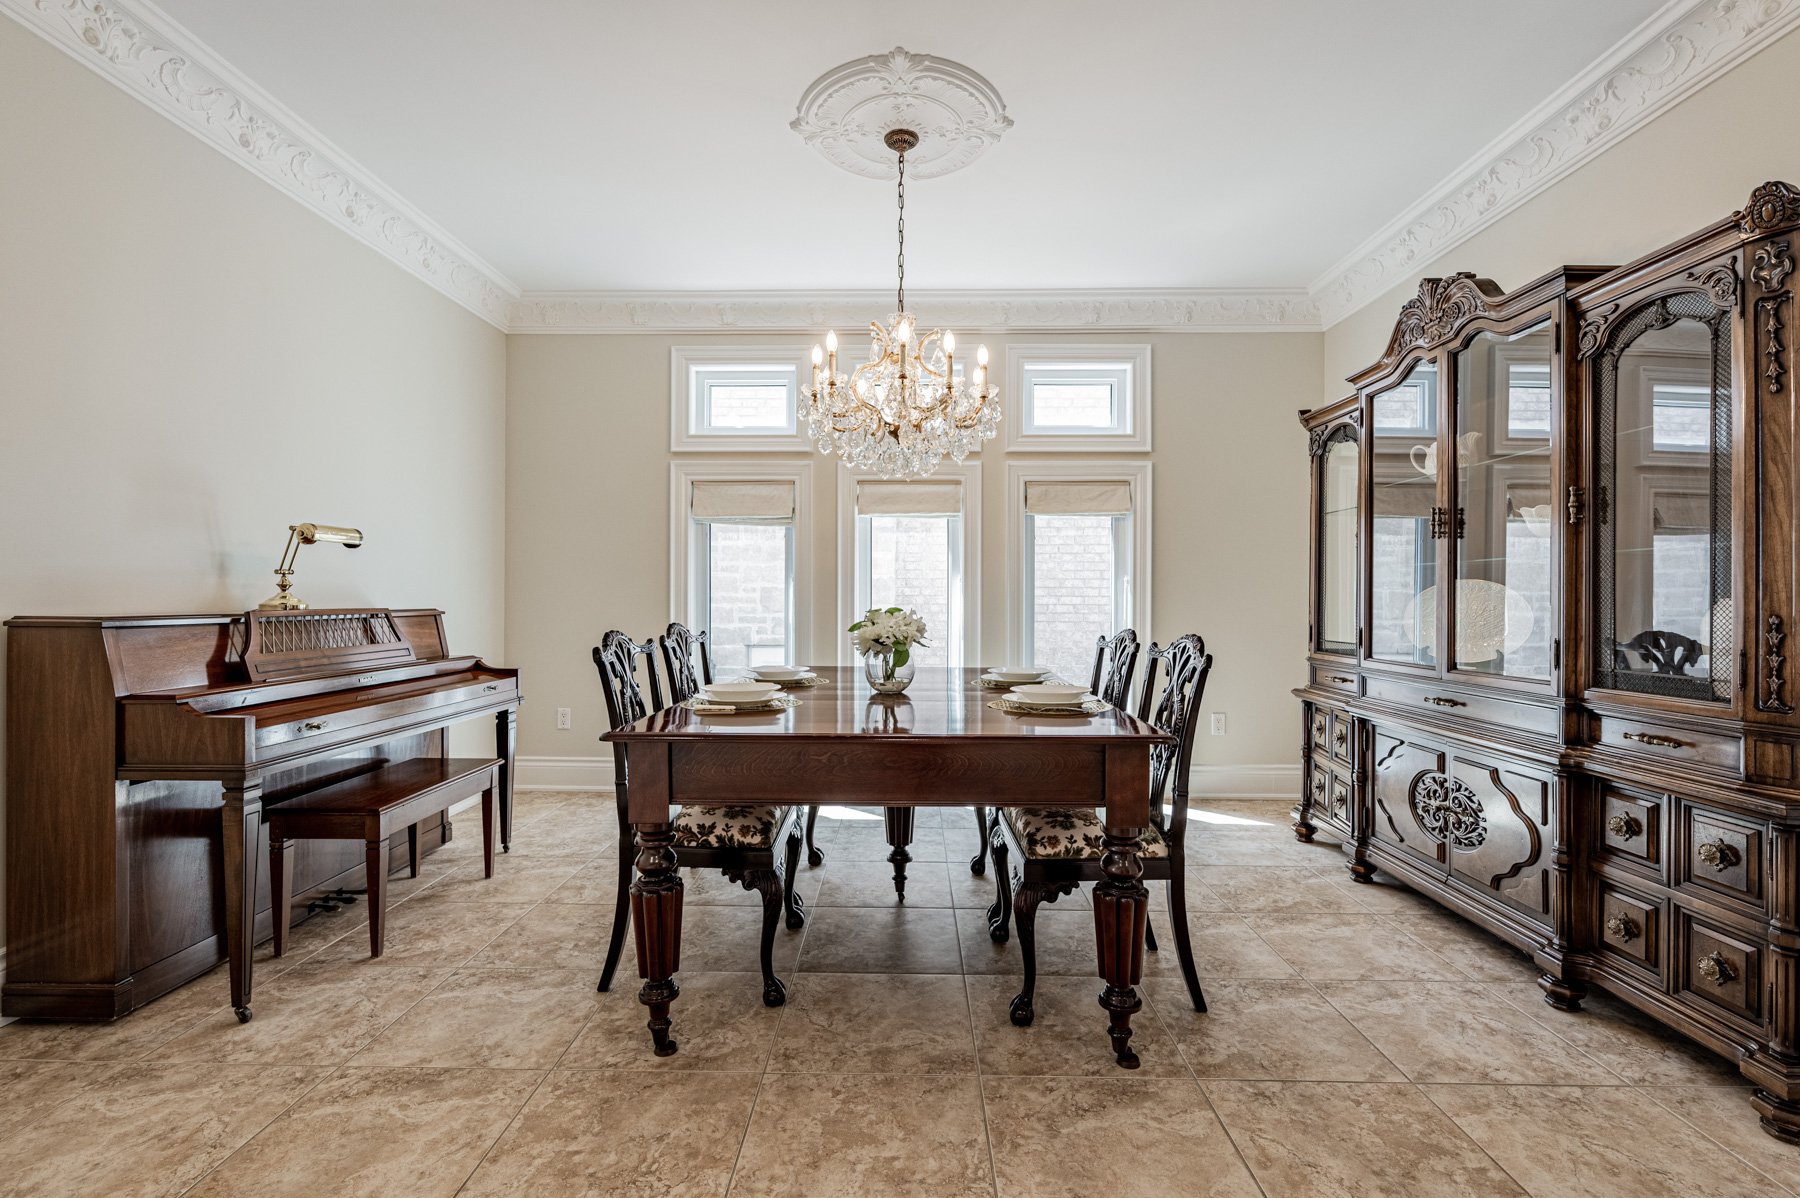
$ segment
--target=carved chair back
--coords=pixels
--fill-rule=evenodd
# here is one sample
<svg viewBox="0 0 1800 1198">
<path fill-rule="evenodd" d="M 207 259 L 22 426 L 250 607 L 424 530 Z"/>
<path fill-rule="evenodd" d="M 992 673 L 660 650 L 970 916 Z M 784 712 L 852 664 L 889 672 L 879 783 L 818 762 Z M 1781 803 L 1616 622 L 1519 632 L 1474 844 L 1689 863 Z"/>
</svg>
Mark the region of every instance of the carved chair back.
<svg viewBox="0 0 1800 1198">
<path fill-rule="evenodd" d="M 1120 709 L 1128 708 L 1131 683 L 1140 649 L 1136 631 L 1127 627 L 1108 640 L 1103 634 L 1097 639 L 1096 654 L 1089 689 L 1101 699 Z"/>
<path fill-rule="evenodd" d="M 654 660 L 654 642 L 636 643 L 622 631 L 612 630 L 603 636 L 601 645 L 593 649 L 593 657 L 599 673 L 611 729 L 619 730 L 663 708 L 663 698 Z M 627 782 L 626 755 L 621 746 L 614 746 L 615 782 L 622 795 Z M 637 660 L 643 658 L 650 699 L 647 706 L 637 675 Z"/>
<path fill-rule="evenodd" d="M 1175 738 L 1176 744 L 1154 746 L 1151 761 L 1151 811 L 1160 828 L 1165 789 L 1173 794 L 1171 826 L 1176 835 L 1185 826 L 1193 749 L 1204 688 L 1213 660 L 1198 634 L 1187 634 L 1174 639 L 1165 649 L 1151 643 L 1139 700 L 1138 717 Z M 1160 665 L 1165 680 L 1159 694 L 1155 688 Z"/>
<path fill-rule="evenodd" d="M 1681 634 L 1659 630 L 1649 630 L 1618 644 L 1615 649 L 1616 668 L 1623 671 L 1630 668 L 1625 653 L 1629 651 L 1637 654 L 1651 665 L 1653 672 L 1660 674 L 1685 675 L 1689 666 L 1696 664 L 1703 654 L 1704 646 L 1699 642 Z"/>
<path fill-rule="evenodd" d="M 695 632 L 680 623 L 671 623 L 658 641 L 669 686 L 671 702 L 678 703 L 694 697 L 702 685 L 713 682 L 707 631 Z"/>
</svg>

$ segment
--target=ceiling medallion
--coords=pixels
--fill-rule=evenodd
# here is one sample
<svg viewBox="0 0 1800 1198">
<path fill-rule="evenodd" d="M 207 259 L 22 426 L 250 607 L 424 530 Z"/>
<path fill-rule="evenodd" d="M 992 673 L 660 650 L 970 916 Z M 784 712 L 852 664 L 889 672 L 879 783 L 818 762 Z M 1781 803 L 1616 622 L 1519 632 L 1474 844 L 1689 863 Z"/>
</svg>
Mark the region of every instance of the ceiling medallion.
<svg viewBox="0 0 1800 1198">
<path fill-rule="evenodd" d="M 983 76 L 956 62 L 895 47 L 893 51 L 845 63 L 825 73 L 804 91 L 790 127 L 832 163 L 855 174 L 882 180 L 896 177 L 896 162 L 884 137 L 895 128 L 915 131 L 916 147 L 908 151 L 916 178 L 934 178 L 971 164 L 1013 124 L 996 89 Z"/>
<path fill-rule="evenodd" d="M 837 370 L 837 335 L 828 331 L 824 348 L 814 346 L 811 387 L 802 392 L 810 436 L 822 453 L 836 453 L 852 465 L 874 468 L 885 477 L 921 478 L 932 473 L 947 455 L 959 462 L 996 434 L 1000 413 L 997 388 L 988 386 L 988 348 L 979 346 L 973 385 L 957 376 L 954 363 L 955 334 L 939 329 L 920 336 L 904 306 L 904 192 L 906 157 L 920 141 L 911 129 L 893 128 L 884 135 L 884 144 L 895 154 L 898 197 L 897 309 L 886 328 L 871 321 L 872 355 L 848 377 Z"/>
</svg>

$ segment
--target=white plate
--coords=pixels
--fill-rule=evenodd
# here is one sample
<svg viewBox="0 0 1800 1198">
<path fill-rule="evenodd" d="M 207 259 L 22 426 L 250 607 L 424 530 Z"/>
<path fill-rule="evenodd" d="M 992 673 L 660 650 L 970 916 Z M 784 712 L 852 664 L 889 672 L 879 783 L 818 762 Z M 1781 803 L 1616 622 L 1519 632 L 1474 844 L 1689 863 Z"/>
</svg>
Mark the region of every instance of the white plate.
<svg viewBox="0 0 1800 1198">
<path fill-rule="evenodd" d="M 791 681 L 813 676 L 809 668 L 793 666 L 766 666 L 750 668 L 749 672 L 758 679 L 766 681 Z"/>
<path fill-rule="evenodd" d="M 1041 681 L 1052 672 L 1049 668 L 1025 667 L 1016 668 L 996 668 L 989 671 L 985 676 L 993 680 L 1020 683 L 1025 683 Z"/>
<path fill-rule="evenodd" d="M 716 683 L 703 686 L 699 693 L 701 700 L 707 702 L 740 705 L 766 703 L 780 692 L 780 687 L 775 683 L 754 682 L 750 683 Z"/>
<path fill-rule="evenodd" d="M 1039 684 L 1015 685 L 1011 691 L 1012 697 L 1029 704 L 1054 706 L 1067 705 L 1077 705 L 1093 697 L 1089 694 L 1084 686 L 1069 684 Z"/>
</svg>

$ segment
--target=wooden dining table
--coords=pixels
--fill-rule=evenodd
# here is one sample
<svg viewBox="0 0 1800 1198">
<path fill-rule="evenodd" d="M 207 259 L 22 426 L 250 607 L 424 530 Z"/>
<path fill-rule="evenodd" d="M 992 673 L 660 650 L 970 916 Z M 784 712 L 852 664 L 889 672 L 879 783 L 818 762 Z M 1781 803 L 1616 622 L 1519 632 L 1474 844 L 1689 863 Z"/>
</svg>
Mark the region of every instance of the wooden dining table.
<svg viewBox="0 0 1800 1198">
<path fill-rule="evenodd" d="M 857 667 L 819 667 L 822 684 L 785 690 L 799 705 L 785 710 L 706 715 L 674 705 L 603 737 L 626 755 L 628 811 L 638 851 L 630 900 L 643 1002 L 656 1055 L 674 1054 L 671 1008 L 677 998 L 683 886 L 676 862 L 672 808 L 685 804 L 832 804 L 889 807 L 1104 807 L 1102 873 L 1092 895 L 1101 1006 L 1118 1064 L 1130 1070 L 1140 1063 L 1130 1046 L 1131 1016 L 1143 1007 L 1136 989 L 1141 977 L 1148 907 L 1140 854 L 1149 811 L 1152 750 L 1174 739 L 1120 709 L 1089 716 L 1011 714 L 989 706 L 1001 693 L 978 685 L 979 669 L 923 667 L 903 695 L 876 694 Z"/>
</svg>

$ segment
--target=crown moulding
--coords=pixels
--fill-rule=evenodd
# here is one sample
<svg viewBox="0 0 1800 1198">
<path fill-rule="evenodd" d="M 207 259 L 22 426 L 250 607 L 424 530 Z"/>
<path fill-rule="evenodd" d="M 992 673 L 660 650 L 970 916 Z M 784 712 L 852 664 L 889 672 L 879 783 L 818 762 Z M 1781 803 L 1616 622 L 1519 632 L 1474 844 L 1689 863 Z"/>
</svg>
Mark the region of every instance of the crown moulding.
<svg viewBox="0 0 1800 1198">
<path fill-rule="evenodd" d="M 1800 24 L 1800 0 L 1697 0 L 1665 7 L 1585 71 L 1309 287 L 1327 328 L 1411 277 L 1451 249 L 1496 221 Z"/>
</svg>

